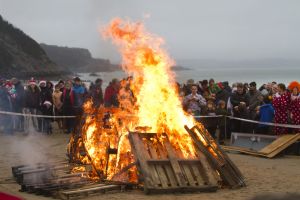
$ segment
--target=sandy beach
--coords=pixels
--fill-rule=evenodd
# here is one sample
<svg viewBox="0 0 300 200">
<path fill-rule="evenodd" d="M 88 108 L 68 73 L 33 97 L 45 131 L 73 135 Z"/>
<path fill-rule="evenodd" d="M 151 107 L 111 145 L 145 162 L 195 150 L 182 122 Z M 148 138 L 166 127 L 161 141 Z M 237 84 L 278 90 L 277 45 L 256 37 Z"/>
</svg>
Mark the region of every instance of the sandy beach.
<svg viewBox="0 0 300 200">
<path fill-rule="evenodd" d="M 171 200 L 183 199 L 187 200 L 192 199 L 217 199 L 221 200 L 230 199 L 235 200 L 250 199 L 259 194 L 271 194 L 279 195 L 299 192 L 300 184 L 300 156 L 285 156 L 273 159 L 268 159 L 244 155 L 230 153 L 229 156 L 241 170 L 246 179 L 247 187 L 233 190 L 227 189 L 221 189 L 214 193 L 173 194 L 157 195 L 146 195 L 141 191 L 129 191 L 121 193 L 101 194 L 89 197 L 85 199 L 107 199 L 111 200 L 118 199 L 130 199 L 143 200 L 160 199 Z M 65 160 L 66 148 L 69 136 L 58 132 L 49 136 L 41 135 L 37 133 L 26 136 L 17 133 L 13 136 L 7 136 L 0 134 L 0 186 L 0 191 L 15 195 L 27 199 L 37 200 L 38 199 L 53 199 L 37 195 L 19 192 L 20 186 L 12 180 L 11 167 L 17 165 L 40 161 L 61 161 Z"/>
</svg>

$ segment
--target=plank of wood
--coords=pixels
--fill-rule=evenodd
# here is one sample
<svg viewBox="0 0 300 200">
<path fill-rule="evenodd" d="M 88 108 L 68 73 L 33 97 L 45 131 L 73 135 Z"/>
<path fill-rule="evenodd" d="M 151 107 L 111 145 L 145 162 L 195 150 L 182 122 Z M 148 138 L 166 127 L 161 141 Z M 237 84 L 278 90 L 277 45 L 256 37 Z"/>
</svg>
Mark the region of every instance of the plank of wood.
<svg viewBox="0 0 300 200">
<path fill-rule="evenodd" d="M 157 175 L 155 179 L 159 178 L 158 179 L 160 180 L 162 187 L 169 187 L 169 185 L 171 185 L 166 175 L 162 166 L 163 165 L 161 165 L 157 163 L 158 164 L 153 165 L 153 166 L 155 170 L 156 171 L 152 171 L 153 173 L 157 172 Z M 151 140 L 150 142 L 149 140 L 148 145 L 150 153 L 151 154 L 153 159 L 158 159 L 158 155 L 157 150 L 153 144 Z"/>
<path fill-rule="evenodd" d="M 202 133 L 204 133 L 207 138 L 209 138 L 210 145 L 213 150 L 218 156 L 221 161 L 225 163 L 224 164 L 226 163 L 228 169 L 228 173 L 229 171 L 233 177 L 234 175 L 237 181 L 240 186 L 244 186 L 246 185 L 242 174 L 235 164 L 234 164 L 228 156 L 223 150 L 218 143 L 217 143 L 206 129 L 203 129 Z M 201 129 L 197 126 L 194 127 L 201 133 Z"/>
<path fill-rule="evenodd" d="M 173 150 L 171 145 L 168 140 L 165 140 L 164 143 L 164 145 L 168 154 L 168 157 L 170 161 L 171 166 L 175 174 L 176 179 L 178 183 L 181 187 L 183 187 L 187 186 L 187 183 L 185 179 L 183 174 L 182 173 L 181 168 Z"/>
<path fill-rule="evenodd" d="M 132 148 L 133 154 L 134 152 L 135 157 L 138 161 L 138 165 L 137 166 L 139 171 L 142 175 L 144 180 L 144 187 L 154 187 L 153 178 L 151 174 L 149 173 L 151 169 L 149 167 L 146 161 L 146 160 L 150 158 L 148 153 L 145 151 L 144 146 L 141 142 L 139 137 L 138 133 L 130 132 L 128 137 Z"/>
<path fill-rule="evenodd" d="M 220 176 L 217 174 L 216 170 L 212 168 L 208 159 L 204 153 L 198 148 L 195 148 L 197 152 L 198 164 L 199 172 L 201 175 L 201 179 L 202 177 L 203 181 L 209 185 L 217 185 L 220 180 Z"/>
<path fill-rule="evenodd" d="M 270 154 L 278 149 L 280 149 L 283 145 L 284 147 L 288 144 L 289 145 L 293 143 L 298 140 L 298 139 L 300 135 L 298 132 L 298 134 L 290 135 L 284 135 L 280 137 L 259 151 L 261 153 L 266 154 Z"/>
<path fill-rule="evenodd" d="M 197 182 L 197 184 L 198 186 L 203 185 L 208 185 L 209 182 L 203 179 L 205 178 L 203 176 L 200 172 L 200 171 L 199 167 L 200 163 L 198 164 L 193 164 L 191 165 L 192 171 Z"/>
<path fill-rule="evenodd" d="M 217 170 L 221 177 L 224 183 L 231 187 L 236 187 L 242 185 L 239 185 L 241 181 L 239 180 L 243 179 L 243 177 L 239 177 L 239 174 L 234 172 L 233 168 L 228 165 L 221 156 L 220 154 L 223 152 L 219 151 L 214 151 L 214 155 L 210 152 L 214 149 L 211 149 L 215 146 L 209 142 L 205 136 L 206 133 L 201 133 L 199 130 L 199 133 L 204 135 L 202 135 L 205 140 L 205 142 L 201 141 L 200 140 L 195 132 L 191 129 L 189 129 L 186 125 L 185 128 L 192 138 L 196 146 L 206 157 L 210 165 L 213 169 Z"/>
<path fill-rule="evenodd" d="M 164 167 L 166 171 L 167 175 L 169 178 L 171 185 L 170 187 L 178 187 L 179 185 L 176 179 L 175 174 L 170 164 L 170 163 L 166 164 L 165 163 Z"/>
<path fill-rule="evenodd" d="M 233 151 L 237 152 L 251 155 L 255 156 L 259 156 L 266 157 L 266 155 L 257 151 L 249 149 L 244 147 L 230 146 L 222 146 L 222 148 L 226 151 Z"/>
<path fill-rule="evenodd" d="M 290 141 L 285 143 L 280 146 L 274 151 L 269 154 L 265 155 L 269 158 L 273 158 L 274 157 L 287 148 L 291 145 L 299 140 L 300 140 L 300 135 L 297 136 L 299 137 L 295 137 L 291 140 Z"/>
<path fill-rule="evenodd" d="M 80 189 L 70 191 L 66 192 L 61 192 L 62 194 L 67 195 L 72 195 L 80 193 L 89 192 L 102 191 L 108 189 L 120 189 L 121 186 L 119 185 L 109 185 L 99 184 L 98 186 L 94 186 L 90 188 Z"/>
<path fill-rule="evenodd" d="M 189 165 L 185 164 L 181 164 L 181 166 L 184 172 L 185 176 L 188 181 L 188 185 L 191 186 L 197 186 L 196 182 L 191 172 L 191 168 L 190 170 Z"/>
</svg>

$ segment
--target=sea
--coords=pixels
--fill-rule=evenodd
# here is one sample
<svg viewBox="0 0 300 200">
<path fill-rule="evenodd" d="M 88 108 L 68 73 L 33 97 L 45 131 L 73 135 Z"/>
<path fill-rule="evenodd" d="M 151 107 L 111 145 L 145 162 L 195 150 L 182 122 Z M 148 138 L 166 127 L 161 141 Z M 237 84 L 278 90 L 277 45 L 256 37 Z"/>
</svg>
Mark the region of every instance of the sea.
<svg viewBox="0 0 300 200">
<path fill-rule="evenodd" d="M 277 83 L 281 83 L 288 84 L 293 80 L 300 81 L 300 67 L 291 66 L 293 67 L 277 67 L 268 66 L 236 67 L 238 66 L 232 67 L 228 66 L 224 67 L 220 66 L 187 66 L 188 70 L 180 70 L 174 71 L 175 75 L 176 81 L 183 85 L 188 79 L 192 79 L 196 82 L 206 79 L 208 80 L 212 78 L 217 82 L 228 81 L 230 85 L 237 82 L 249 83 L 255 81 L 259 87 L 265 83 L 276 81 Z M 101 78 L 103 81 L 103 87 L 106 87 L 113 78 L 121 79 L 129 76 L 123 71 L 116 71 L 112 72 L 96 72 L 97 76 L 92 76 L 88 73 L 78 73 L 81 79 L 90 81 L 94 81 L 98 78 Z"/>
</svg>

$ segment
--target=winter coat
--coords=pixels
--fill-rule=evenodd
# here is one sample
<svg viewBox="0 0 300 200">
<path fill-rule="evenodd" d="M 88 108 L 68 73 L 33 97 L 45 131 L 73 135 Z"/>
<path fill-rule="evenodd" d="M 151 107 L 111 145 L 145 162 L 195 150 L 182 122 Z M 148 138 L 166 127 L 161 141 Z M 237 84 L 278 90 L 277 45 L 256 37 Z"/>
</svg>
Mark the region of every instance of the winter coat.
<svg viewBox="0 0 300 200">
<path fill-rule="evenodd" d="M 266 122 L 271 123 L 273 121 L 274 115 L 275 112 L 273 107 L 272 104 L 265 104 L 261 106 L 260 105 L 259 114 L 259 121 L 262 122 Z M 260 127 L 264 127 L 268 125 L 259 124 L 258 126 Z"/>
<path fill-rule="evenodd" d="M 13 103 L 13 107 L 15 111 L 17 111 L 21 110 L 24 106 L 24 101 L 25 93 L 24 86 L 20 83 L 22 82 L 18 82 L 18 83 L 14 85 L 16 93 L 16 96 L 13 102 L 11 103 Z"/>
<path fill-rule="evenodd" d="M 230 98 L 230 101 L 233 107 L 237 106 L 241 103 L 239 102 L 245 102 L 247 107 L 248 105 L 249 107 L 249 95 L 245 94 L 247 93 L 239 94 L 236 92 L 235 92 L 233 93 L 232 94 Z"/>
<path fill-rule="evenodd" d="M 4 87 L 0 87 L 0 110 L 3 111 L 10 111 L 8 112 L 12 111 L 12 107 L 11 100 L 10 96 L 6 88 Z"/>
<path fill-rule="evenodd" d="M 29 86 L 25 92 L 25 97 L 24 99 L 25 103 L 24 107 L 29 108 L 39 109 L 40 107 L 40 90 L 36 85 L 34 91 L 33 91 Z"/>
</svg>

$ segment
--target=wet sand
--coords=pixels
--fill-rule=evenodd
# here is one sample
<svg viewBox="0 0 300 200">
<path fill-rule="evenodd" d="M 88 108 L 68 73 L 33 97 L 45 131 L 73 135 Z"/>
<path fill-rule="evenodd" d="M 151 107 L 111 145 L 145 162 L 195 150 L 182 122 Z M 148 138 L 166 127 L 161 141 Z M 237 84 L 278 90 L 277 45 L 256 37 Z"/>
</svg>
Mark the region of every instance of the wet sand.
<svg viewBox="0 0 300 200">
<path fill-rule="evenodd" d="M 227 189 L 221 189 L 214 193 L 173 194 L 155 195 L 146 195 L 141 191 L 130 191 L 121 193 L 101 194 L 95 196 L 84 198 L 91 200 L 101 199 L 116 200 L 122 199 L 123 200 L 131 199 L 140 200 L 149 200 L 156 199 L 173 200 L 182 199 L 186 200 L 199 199 L 203 200 L 210 199 L 216 199 L 221 200 L 226 199 L 237 200 L 250 199 L 259 194 L 273 194 L 277 195 L 295 193 L 300 190 L 300 156 L 286 156 L 273 159 L 268 159 L 238 154 L 229 153 L 229 156 L 241 170 L 246 179 L 247 187 L 233 190 Z M 34 162 L 53 161 L 62 161 L 66 159 L 66 146 L 68 142 L 69 136 L 61 133 L 55 133 L 49 136 L 41 135 L 36 133 L 26 136 L 19 134 L 12 136 L 6 136 L 0 133 L 0 191 L 15 195 L 23 198 L 32 200 L 45 199 L 53 199 L 26 193 L 19 192 L 20 186 L 12 181 L 11 166 Z"/>
</svg>

